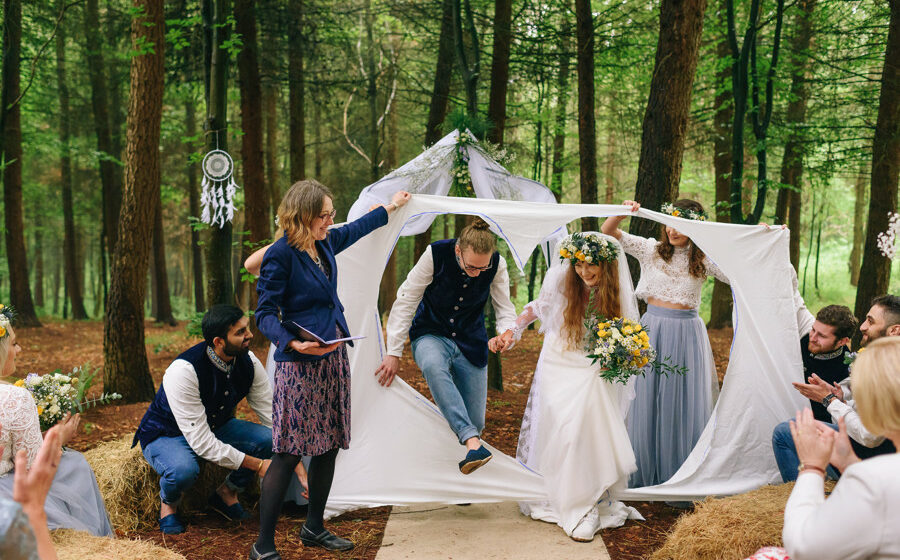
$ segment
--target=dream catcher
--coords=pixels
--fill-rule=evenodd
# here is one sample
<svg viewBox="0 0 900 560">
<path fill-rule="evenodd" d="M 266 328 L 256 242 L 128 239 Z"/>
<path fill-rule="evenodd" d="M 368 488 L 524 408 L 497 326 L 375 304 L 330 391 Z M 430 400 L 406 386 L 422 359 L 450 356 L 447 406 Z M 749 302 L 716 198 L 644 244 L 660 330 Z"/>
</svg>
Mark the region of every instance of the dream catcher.
<svg viewBox="0 0 900 560">
<path fill-rule="evenodd" d="M 230 155 L 222 150 L 216 149 L 207 153 L 204 157 L 201 165 L 204 177 L 202 181 L 201 203 L 203 207 L 201 218 L 202 222 L 222 228 L 225 224 L 233 219 L 234 211 L 234 196 L 238 187 L 233 178 L 234 163 Z"/>
</svg>

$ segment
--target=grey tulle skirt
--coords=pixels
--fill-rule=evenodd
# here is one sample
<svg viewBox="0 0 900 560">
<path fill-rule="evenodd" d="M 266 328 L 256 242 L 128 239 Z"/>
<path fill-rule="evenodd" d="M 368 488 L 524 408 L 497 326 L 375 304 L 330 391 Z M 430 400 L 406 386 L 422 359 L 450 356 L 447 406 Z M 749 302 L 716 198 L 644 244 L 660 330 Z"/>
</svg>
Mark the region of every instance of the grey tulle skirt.
<svg viewBox="0 0 900 560">
<path fill-rule="evenodd" d="M 686 366 L 686 375 L 662 375 L 649 371 L 635 382 L 635 398 L 631 406 L 627 420 L 627 426 L 637 463 L 637 471 L 630 476 L 629 486 L 634 488 L 659 484 L 669 479 L 687 458 L 700 436 L 711 414 L 713 405 L 715 367 L 706 328 L 696 310 L 677 310 L 648 305 L 641 321 L 649 333 L 650 342 L 660 358 L 675 366 Z"/>
<path fill-rule="evenodd" d="M 57 471 L 45 502 L 45 510 L 47 517 L 47 524 L 50 529 L 73 529 L 88 532 L 95 536 L 107 536 L 114 535 L 107 511 L 92 469 L 82 454 L 73 450 L 66 449 L 63 454 Z M 0 496 L 12 499 L 14 473 L 11 471 L 0 478 Z"/>
</svg>

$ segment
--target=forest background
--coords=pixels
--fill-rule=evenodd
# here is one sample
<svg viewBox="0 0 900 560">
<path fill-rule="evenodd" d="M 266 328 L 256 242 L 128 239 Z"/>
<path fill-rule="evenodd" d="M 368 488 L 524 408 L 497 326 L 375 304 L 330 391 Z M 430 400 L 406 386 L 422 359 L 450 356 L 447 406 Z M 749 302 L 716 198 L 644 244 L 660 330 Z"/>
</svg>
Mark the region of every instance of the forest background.
<svg viewBox="0 0 900 560">
<path fill-rule="evenodd" d="M 871 296 L 898 289 L 891 279 L 891 262 L 875 250 L 875 236 L 888 228 L 888 212 L 895 210 L 900 161 L 900 0 L 604 0 L 600 1 L 464 0 L 403 1 L 379 0 L 176 0 L 91 0 L 35 2 L 4 0 L 2 136 L 5 243 L 0 244 L 0 301 L 13 303 L 26 326 L 52 319 L 104 319 L 104 384 L 130 401 L 148 400 L 154 390 L 145 359 L 132 359 L 144 345 L 144 316 L 173 325 L 223 300 L 255 308 L 254 278 L 240 268 L 244 257 L 272 239 L 278 200 L 295 180 L 314 177 L 334 190 L 339 222 L 363 188 L 408 161 L 458 125 L 470 126 L 510 171 L 543 182 L 565 203 L 617 203 L 632 197 L 651 209 L 679 197 L 699 199 L 719 222 L 787 224 L 791 227 L 791 253 L 809 309 L 840 302 L 864 314 Z M 238 189 L 234 224 L 221 230 L 199 223 L 200 158 L 215 147 L 233 155 Z M 438 218 L 429 234 L 401 240 L 382 284 L 381 310 L 388 311 L 395 291 L 428 241 L 453 236 L 462 219 Z M 710 281 L 704 292 L 702 313 L 715 328 L 730 323 L 730 291 Z M 512 288 L 519 307 L 537 293 L 544 265 L 537 259 L 524 276 L 513 271 Z M 655 226 L 634 222 L 630 231 L 655 236 Z M 596 229 L 595 220 L 572 226 Z"/>
</svg>

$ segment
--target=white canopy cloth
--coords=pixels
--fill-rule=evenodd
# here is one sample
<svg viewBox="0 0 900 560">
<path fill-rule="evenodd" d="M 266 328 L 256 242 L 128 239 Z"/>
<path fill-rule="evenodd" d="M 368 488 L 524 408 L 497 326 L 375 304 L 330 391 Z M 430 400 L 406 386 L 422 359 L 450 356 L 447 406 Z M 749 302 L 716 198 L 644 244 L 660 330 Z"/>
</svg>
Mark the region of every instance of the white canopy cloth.
<svg viewBox="0 0 900 560">
<path fill-rule="evenodd" d="M 388 389 L 378 385 L 373 374 L 385 351 L 377 308 L 378 289 L 384 267 L 403 229 L 420 219 L 444 213 L 475 214 L 486 220 L 507 243 L 516 266 L 522 269 L 533 249 L 540 241 L 572 220 L 585 216 L 603 217 L 627 213 L 620 205 L 567 205 L 415 195 L 407 205 L 394 213 L 388 225 L 373 232 L 339 255 L 339 292 L 352 333 L 368 336 L 349 351 L 352 377 L 352 432 L 350 450 L 339 454 L 328 510 L 329 516 L 360 507 L 438 502 L 442 503 L 545 500 L 539 475 L 494 449 L 495 459 L 469 477 L 459 473 L 456 464 L 463 451 L 438 409 L 399 378 Z M 687 235 L 714 261 L 731 280 L 737 319 L 727 375 L 714 412 L 696 447 L 680 470 L 663 485 L 621 491 L 615 499 L 681 500 L 744 492 L 780 480 L 771 447 L 771 431 L 777 423 L 790 417 L 806 402 L 789 384 L 803 374 L 788 252 L 788 232 L 780 229 L 691 221 L 641 209 L 637 215 L 678 228 Z"/>
</svg>

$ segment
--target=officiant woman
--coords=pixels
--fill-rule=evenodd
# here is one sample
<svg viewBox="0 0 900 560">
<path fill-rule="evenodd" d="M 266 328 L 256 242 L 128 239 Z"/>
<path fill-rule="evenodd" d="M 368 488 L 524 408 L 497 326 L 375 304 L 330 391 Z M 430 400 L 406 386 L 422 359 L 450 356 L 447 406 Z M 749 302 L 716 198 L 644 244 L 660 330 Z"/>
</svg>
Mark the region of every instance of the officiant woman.
<svg viewBox="0 0 900 560">
<path fill-rule="evenodd" d="M 372 231 L 387 224 L 389 214 L 406 204 L 411 196 L 406 192 L 395 193 L 390 204 L 377 207 L 362 217 L 341 227 L 331 229 L 335 215 L 332 191 L 312 179 L 294 183 L 278 207 L 278 222 L 285 234 L 266 251 L 257 285 L 258 305 L 255 315 L 259 329 L 275 346 L 276 369 L 273 396 L 273 458 L 262 484 L 260 507 L 260 533 L 250 552 L 250 559 L 278 560 L 282 557 L 275 551 L 274 532 L 285 492 L 301 456 L 312 456 L 308 471 L 309 503 L 307 519 L 299 534 L 303 544 L 334 550 L 349 550 L 354 546 L 351 541 L 335 536 L 324 527 L 323 516 L 333 477 L 338 449 L 348 449 L 350 440 L 350 371 L 346 348 L 340 342 L 329 345 L 302 341 L 283 326 L 282 320 L 295 322 L 327 341 L 351 335 L 337 293 L 337 270 L 335 256 Z"/>
</svg>

